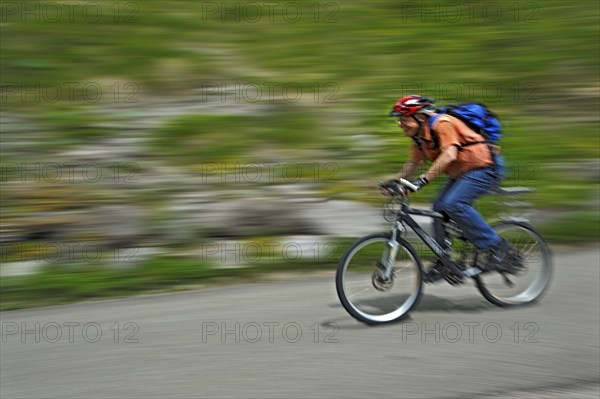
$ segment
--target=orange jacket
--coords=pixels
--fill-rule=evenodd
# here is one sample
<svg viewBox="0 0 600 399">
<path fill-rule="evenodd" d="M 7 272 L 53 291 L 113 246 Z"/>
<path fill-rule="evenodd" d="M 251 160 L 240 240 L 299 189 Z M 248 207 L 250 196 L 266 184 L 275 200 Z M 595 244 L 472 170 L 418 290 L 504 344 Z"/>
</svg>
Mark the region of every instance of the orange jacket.
<svg viewBox="0 0 600 399">
<path fill-rule="evenodd" d="M 448 146 L 457 146 L 459 150 L 458 155 L 456 160 L 447 166 L 443 172 L 452 178 L 456 178 L 468 171 L 475 169 L 493 165 L 491 153 L 487 143 L 481 143 L 463 146 L 468 143 L 479 142 L 485 141 L 484 137 L 470 129 L 464 122 L 450 115 L 443 115 L 437 118 L 432 127 L 440 147 L 435 148 L 435 146 L 428 123 L 424 123 L 424 127 L 418 139 L 421 145 L 421 150 L 416 144 L 413 146 L 411 154 L 413 162 L 417 163 L 421 163 L 427 159 L 434 161 Z M 493 146 L 493 152 L 499 152 L 499 147 Z"/>
</svg>

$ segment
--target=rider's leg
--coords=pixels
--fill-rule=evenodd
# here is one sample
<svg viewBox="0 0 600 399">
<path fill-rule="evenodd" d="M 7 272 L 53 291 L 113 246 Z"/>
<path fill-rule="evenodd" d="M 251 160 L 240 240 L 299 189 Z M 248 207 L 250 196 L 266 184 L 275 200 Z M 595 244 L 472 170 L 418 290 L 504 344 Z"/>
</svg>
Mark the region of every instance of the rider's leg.
<svg viewBox="0 0 600 399">
<path fill-rule="evenodd" d="M 502 238 L 488 225 L 477 211 L 471 206 L 474 200 L 498 184 L 504 178 L 504 161 L 500 155 L 495 155 L 495 167 L 477 169 L 466 173 L 458 179 L 440 200 L 437 205 L 438 211 L 445 211 L 462 229 L 466 236 L 477 248 L 488 251 L 488 258 L 481 266 L 489 270 L 502 268 L 510 257 L 506 255 L 516 251 L 509 242 Z"/>
<path fill-rule="evenodd" d="M 440 213 L 444 211 L 442 205 L 445 197 L 452 187 L 456 181 L 456 179 L 448 178 L 445 184 L 439 192 L 437 197 L 434 201 L 432 207 L 433 210 Z M 443 226 L 443 220 L 439 218 L 434 218 L 433 223 L 433 234 L 436 241 L 442 248 L 446 247 L 445 239 L 446 237 L 445 230 Z"/>
<path fill-rule="evenodd" d="M 469 171 L 458 178 L 436 205 L 438 210 L 445 212 L 460 226 L 468 239 L 479 249 L 490 249 L 501 242 L 500 236 L 488 225 L 480 214 L 472 207 L 472 202 L 498 184 L 493 168 L 489 167 Z"/>
<path fill-rule="evenodd" d="M 445 199 L 455 183 L 457 179 L 448 178 L 445 184 L 439 192 L 433 203 L 432 208 L 435 211 L 440 213 L 445 212 Z M 498 184 L 500 180 L 502 180 L 504 176 L 505 165 L 503 157 L 499 154 L 495 154 L 494 157 L 495 166 L 493 169 L 495 180 L 490 187 L 491 188 Z M 444 248 L 446 246 L 445 242 L 446 234 L 443 224 L 443 220 L 435 217 L 433 225 L 433 229 L 434 237 L 437 243 Z M 484 192 L 488 190 L 487 188 Z"/>
<path fill-rule="evenodd" d="M 443 224 L 443 220 L 439 218 L 433 218 L 433 236 L 437 243 L 444 249 L 446 249 L 446 241 L 445 243 L 446 233 Z M 438 194 L 432 205 L 432 209 L 437 212 L 443 212 L 441 204 L 446 194 L 453 186 L 456 180 L 451 178 L 448 178 L 445 184 Z M 436 259 L 424 278 L 424 281 L 429 282 L 433 282 L 443 278 L 442 270 L 444 267 L 440 260 Z"/>
</svg>

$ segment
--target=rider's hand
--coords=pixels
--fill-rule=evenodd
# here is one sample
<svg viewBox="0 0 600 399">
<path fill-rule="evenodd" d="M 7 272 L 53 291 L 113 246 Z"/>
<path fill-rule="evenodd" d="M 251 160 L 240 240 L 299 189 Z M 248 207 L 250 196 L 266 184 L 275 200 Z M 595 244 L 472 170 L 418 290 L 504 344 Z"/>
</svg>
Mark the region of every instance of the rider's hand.
<svg viewBox="0 0 600 399">
<path fill-rule="evenodd" d="M 378 186 L 379 186 L 379 190 L 381 194 L 387 197 L 391 197 L 392 196 L 392 192 L 397 191 L 399 188 L 400 181 L 396 179 L 392 179 L 382 183 L 380 182 Z"/>
<path fill-rule="evenodd" d="M 418 191 L 430 182 L 429 181 L 424 174 L 419 177 L 419 178 L 411 180 L 410 183 L 415 186 L 416 189 L 406 186 L 407 192 L 414 192 Z"/>
</svg>

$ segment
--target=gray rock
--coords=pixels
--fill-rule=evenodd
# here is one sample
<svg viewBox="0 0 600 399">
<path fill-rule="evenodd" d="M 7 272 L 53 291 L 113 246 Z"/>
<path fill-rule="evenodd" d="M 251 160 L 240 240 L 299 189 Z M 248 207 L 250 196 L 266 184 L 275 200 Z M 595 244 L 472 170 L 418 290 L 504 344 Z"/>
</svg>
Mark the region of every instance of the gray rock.
<svg viewBox="0 0 600 399">
<path fill-rule="evenodd" d="M 304 217 L 301 213 L 301 207 L 277 198 L 253 198 L 227 201 L 218 203 L 205 204 L 200 215 L 202 226 L 208 230 L 211 235 L 222 237 L 237 237 L 271 235 L 304 234 L 321 234 L 322 232 L 314 222 Z"/>
</svg>

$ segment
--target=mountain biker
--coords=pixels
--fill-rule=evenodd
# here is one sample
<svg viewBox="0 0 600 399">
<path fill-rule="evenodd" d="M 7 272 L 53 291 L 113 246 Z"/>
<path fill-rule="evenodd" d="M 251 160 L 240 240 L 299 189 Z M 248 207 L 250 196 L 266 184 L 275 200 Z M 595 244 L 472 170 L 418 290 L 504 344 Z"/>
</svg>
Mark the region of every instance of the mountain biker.
<svg viewBox="0 0 600 399">
<path fill-rule="evenodd" d="M 411 157 L 398 174 L 396 179 L 408 179 L 427 160 L 434 161 L 427 171 L 411 182 L 419 190 L 443 172 L 448 175 L 448 180 L 433 203 L 433 210 L 445 214 L 457 223 L 470 241 L 477 249 L 486 251 L 488 255 L 481 268 L 487 270 L 502 270 L 512 246 L 508 241 L 498 235 L 472 206 L 476 199 L 497 185 L 502 178 L 503 170 L 502 159 L 499 154 L 499 147 L 489 145 L 482 136 L 472 130 L 462 121 L 452 116 L 435 112 L 435 100 L 417 95 L 409 95 L 398 99 L 389 115 L 398 118 L 398 125 L 414 142 L 411 151 Z M 434 237 L 442 248 L 447 248 L 442 218 L 435 218 L 434 223 Z M 442 263 L 437 260 L 427 276 L 432 279 L 441 274 Z M 392 179 L 385 184 L 393 184 L 396 180 Z M 383 195 L 388 195 L 386 190 L 382 189 Z"/>
</svg>

